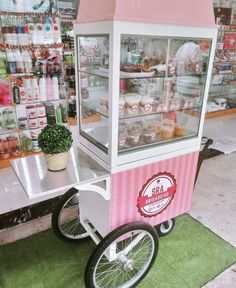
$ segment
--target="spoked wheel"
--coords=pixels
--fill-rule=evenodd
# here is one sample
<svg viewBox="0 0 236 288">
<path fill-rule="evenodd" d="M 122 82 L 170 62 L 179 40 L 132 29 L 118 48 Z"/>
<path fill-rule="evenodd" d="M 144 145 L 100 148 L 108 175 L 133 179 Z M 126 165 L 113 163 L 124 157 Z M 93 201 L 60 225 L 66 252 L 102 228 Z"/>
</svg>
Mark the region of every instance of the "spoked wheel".
<svg viewBox="0 0 236 288">
<path fill-rule="evenodd" d="M 165 236 L 169 234 L 171 232 L 175 225 L 175 219 L 173 218 L 171 219 L 166 221 L 157 226 L 156 225 L 156 229 L 157 231 L 159 236 Z"/>
<path fill-rule="evenodd" d="M 87 264 L 85 272 L 85 280 L 86 288 L 123 288 L 134 287 L 144 278 L 151 268 L 156 258 L 159 245 L 157 232 L 153 227 L 143 222 L 135 222 L 126 224 L 116 229 L 110 233 L 97 245 Z M 108 260 L 109 251 L 112 257 Z"/>
<path fill-rule="evenodd" d="M 71 188 L 64 194 L 57 204 L 52 214 L 52 228 L 56 235 L 61 239 L 68 242 L 75 242 L 80 241 L 88 237 L 89 235 L 80 222 L 79 196 L 79 192 L 76 188 Z"/>
</svg>

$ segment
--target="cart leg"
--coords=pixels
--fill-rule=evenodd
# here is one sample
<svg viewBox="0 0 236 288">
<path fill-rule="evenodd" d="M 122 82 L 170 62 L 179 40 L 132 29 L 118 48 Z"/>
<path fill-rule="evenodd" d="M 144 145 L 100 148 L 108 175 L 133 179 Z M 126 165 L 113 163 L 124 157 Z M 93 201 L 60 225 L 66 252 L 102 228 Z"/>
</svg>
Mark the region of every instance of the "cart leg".
<svg viewBox="0 0 236 288">
<path fill-rule="evenodd" d="M 143 222 L 133 222 L 122 226 L 109 233 L 97 246 L 91 256 L 87 264 L 85 272 L 85 282 L 86 288 L 94 288 L 127 287 L 133 287 L 139 283 L 144 278 L 151 268 L 156 258 L 158 250 L 158 236 L 156 230 L 151 226 Z"/>
</svg>

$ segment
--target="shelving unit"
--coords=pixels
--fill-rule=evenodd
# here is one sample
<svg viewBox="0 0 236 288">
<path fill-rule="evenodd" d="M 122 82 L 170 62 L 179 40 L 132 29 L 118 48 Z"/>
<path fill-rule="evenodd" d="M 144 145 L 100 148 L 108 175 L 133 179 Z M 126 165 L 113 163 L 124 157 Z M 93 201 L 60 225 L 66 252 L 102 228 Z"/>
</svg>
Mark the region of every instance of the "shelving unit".
<svg viewBox="0 0 236 288">
<path fill-rule="evenodd" d="M 63 49 L 63 44 L 61 40 L 60 23 L 60 16 L 56 14 L 22 13 L 5 13 L 1 12 L 1 32 L 0 46 L 1 52 L 0 75 L 5 86 L 8 85 L 8 91 L 1 102 L 0 109 L 0 163 L 0 167 L 7 165 L 8 161 L 16 156 L 20 157 L 40 151 L 37 140 L 39 132 L 49 123 L 68 124 L 67 109 L 67 98 L 64 80 Z M 14 147 L 11 146 L 11 141 L 14 142 Z"/>
<path fill-rule="evenodd" d="M 210 86 L 206 113 L 205 118 L 207 119 L 236 113 L 236 32 L 235 28 L 236 10 L 236 1 L 213 1 L 214 4 L 215 20 L 219 27 L 218 32 L 217 43 Z"/>
</svg>

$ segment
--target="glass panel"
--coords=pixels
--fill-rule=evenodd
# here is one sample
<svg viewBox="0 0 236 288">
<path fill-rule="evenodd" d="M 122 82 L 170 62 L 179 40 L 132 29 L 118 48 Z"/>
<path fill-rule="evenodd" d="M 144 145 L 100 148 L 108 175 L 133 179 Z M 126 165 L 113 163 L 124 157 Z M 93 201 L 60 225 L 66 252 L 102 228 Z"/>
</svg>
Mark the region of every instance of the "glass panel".
<svg viewBox="0 0 236 288">
<path fill-rule="evenodd" d="M 199 127 L 200 115 L 205 86 L 207 69 L 211 44 L 209 40 L 183 39 L 174 39 L 149 36 L 132 35 L 122 35 L 121 39 L 120 72 L 119 124 L 118 148 L 119 152 L 123 152 L 145 147 L 197 136 Z"/>
<path fill-rule="evenodd" d="M 96 35 L 92 36 L 84 36 L 78 37 L 79 52 L 80 68 L 81 70 L 93 72 L 97 75 L 97 70 L 101 70 L 102 73 L 104 68 L 105 72 L 107 72 L 109 68 L 109 35 Z"/>
<path fill-rule="evenodd" d="M 79 89 L 80 125 L 80 134 L 84 136 L 88 140 L 107 153 L 108 151 L 108 111 L 109 107 L 108 103 L 109 83 L 109 35 L 92 35 L 86 36 L 77 37 L 79 61 Z"/>
</svg>

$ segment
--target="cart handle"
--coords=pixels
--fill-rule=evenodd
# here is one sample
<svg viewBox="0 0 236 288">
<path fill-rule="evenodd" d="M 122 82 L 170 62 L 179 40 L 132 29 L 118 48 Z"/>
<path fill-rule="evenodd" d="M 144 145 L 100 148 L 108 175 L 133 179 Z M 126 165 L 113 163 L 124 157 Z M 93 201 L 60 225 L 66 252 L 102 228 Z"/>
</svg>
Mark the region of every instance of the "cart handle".
<svg viewBox="0 0 236 288">
<path fill-rule="evenodd" d="M 207 139 L 207 140 L 204 145 L 203 149 L 200 151 L 198 160 L 196 173 L 195 180 L 194 184 L 196 184 L 196 183 L 200 169 L 201 166 L 203 161 L 204 160 L 206 156 L 208 151 L 209 151 L 209 145 L 210 147 L 213 143 L 213 140 L 209 138 L 209 140 L 207 137 L 203 137 L 202 139 L 203 141 Z"/>
</svg>

